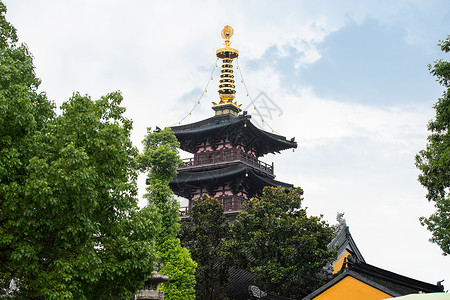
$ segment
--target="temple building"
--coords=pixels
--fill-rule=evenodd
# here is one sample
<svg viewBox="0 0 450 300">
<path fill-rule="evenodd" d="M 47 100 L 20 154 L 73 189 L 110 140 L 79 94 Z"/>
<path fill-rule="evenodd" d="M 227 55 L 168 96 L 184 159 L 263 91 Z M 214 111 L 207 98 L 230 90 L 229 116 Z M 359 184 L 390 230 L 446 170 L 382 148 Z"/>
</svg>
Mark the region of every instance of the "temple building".
<svg viewBox="0 0 450 300">
<path fill-rule="evenodd" d="M 225 41 L 224 48 L 216 50 L 216 56 L 222 60 L 219 89 L 220 103 L 213 103 L 214 116 L 198 122 L 171 128 L 180 143 L 181 149 L 193 154 L 193 158 L 185 159 L 178 169 L 178 176 L 169 184 L 176 195 L 186 198 L 189 202 L 188 206 L 181 215 L 182 219 L 187 219 L 194 200 L 205 194 L 216 198 L 224 205 L 227 218 L 232 221 L 240 211 L 244 202 L 255 196 L 259 196 L 264 186 L 281 186 L 287 189 L 294 186 L 293 185 L 275 180 L 274 165 L 263 162 L 260 158 L 269 153 L 277 153 L 283 150 L 298 147 L 294 139 L 288 140 L 282 136 L 267 132 L 256 127 L 251 121 L 251 116 L 241 110 L 235 99 L 235 83 L 233 71 L 233 59 L 238 58 L 238 50 L 230 47 L 230 39 L 233 34 L 233 29 L 229 26 L 225 26 L 221 33 Z"/>
<path fill-rule="evenodd" d="M 302 300 L 337 300 L 341 299 L 354 300 L 360 299 L 375 300 L 387 299 L 411 294 L 428 293 L 442 293 L 444 289 L 440 282 L 436 284 L 432 284 L 413 279 L 372 265 L 366 262 L 358 248 L 343 217 L 343 213 L 338 213 L 337 218 L 338 224 L 334 226 L 335 230 L 335 237 L 329 245 L 329 248 L 333 248 L 337 250 L 337 259 L 333 264 L 331 270 L 332 274 L 329 278 L 328 282 L 304 298 Z"/>
</svg>

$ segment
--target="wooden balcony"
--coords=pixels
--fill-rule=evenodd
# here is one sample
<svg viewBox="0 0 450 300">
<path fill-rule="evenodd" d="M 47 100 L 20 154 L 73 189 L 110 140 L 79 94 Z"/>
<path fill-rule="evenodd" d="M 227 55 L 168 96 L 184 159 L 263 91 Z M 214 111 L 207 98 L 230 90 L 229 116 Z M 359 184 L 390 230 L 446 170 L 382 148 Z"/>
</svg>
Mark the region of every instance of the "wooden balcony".
<svg viewBox="0 0 450 300">
<path fill-rule="evenodd" d="M 179 166 L 178 170 L 193 169 L 203 168 L 209 165 L 226 164 L 231 163 L 242 162 L 259 170 L 269 175 L 274 176 L 274 169 L 273 162 L 271 165 L 261 161 L 252 155 L 243 152 L 235 149 L 225 149 L 222 150 L 200 153 L 194 155 L 194 158 L 183 159 L 183 162 Z"/>
<path fill-rule="evenodd" d="M 242 203 L 225 203 L 225 204 L 221 201 L 224 206 L 224 214 L 227 215 L 231 214 L 233 215 L 237 215 L 242 209 Z M 186 206 L 187 207 L 180 207 L 179 211 L 179 215 L 182 220 L 184 220 L 189 219 L 190 215 L 190 208 Z"/>
</svg>

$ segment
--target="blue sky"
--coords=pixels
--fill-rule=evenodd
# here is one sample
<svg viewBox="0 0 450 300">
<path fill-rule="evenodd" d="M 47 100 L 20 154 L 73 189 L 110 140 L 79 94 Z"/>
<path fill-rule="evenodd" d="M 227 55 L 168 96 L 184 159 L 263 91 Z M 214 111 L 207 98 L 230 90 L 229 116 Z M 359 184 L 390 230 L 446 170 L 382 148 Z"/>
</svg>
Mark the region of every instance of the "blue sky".
<svg viewBox="0 0 450 300">
<path fill-rule="evenodd" d="M 365 20 L 360 24 L 352 23 L 338 31 L 331 34 L 323 44 L 319 45 L 319 51 L 323 54 L 322 59 L 301 71 L 301 79 L 307 84 L 312 85 L 320 97 L 333 97 L 340 101 L 344 101 L 381 106 L 387 106 L 401 104 L 422 103 L 436 87 L 426 68 L 427 64 L 433 59 L 432 55 L 423 56 L 423 48 L 417 45 L 409 45 L 404 39 L 405 32 L 402 28 L 389 24 L 383 24 L 371 18 Z M 405 78 L 400 81 L 401 77 Z"/>
<path fill-rule="evenodd" d="M 218 68 L 210 81 L 210 74 L 215 62 L 215 50 L 223 46 L 220 32 L 225 24 L 232 25 L 235 31 L 231 45 L 240 51 L 239 64 L 251 96 L 255 99 L 262 92 L 279 107 L 279 112 L 266 120 L 275 130 L 289 138 L 295 136 L 300 146 L 295 152 L 288 151 L 262 158 L 265 162 L 275 161 L 276 178 L 302 187 L 305 191 L 305 203 L 311 214 L 321 214 L 333 225 L 337 212 L 343 212 L 357 245 L 368 263 L 411 277 L 433 283 L 443 279 L 450 286 L 450 258 L 442 256 L 437 246 L 428 242 L 430 235 L 419 223 L 418 218 L 433 212 L 433 206 L 425 200 L 425 191 L 417 181 L 418 172 L 414 165 L 414 155 L 426 145 L 426 124 L 434 115 L 432 107 L 443 90 L 428 72 L 427 65 L 440 58 L 450 60 L 450 56 L 442 54 L 436 44 L 450 33 L 450 6 L 447 1 L 227 1 L 226 7 L 221 1 L 97 1 L 5 0 L 8 10 L 7 17 L 15 26 L 22 41 L 26 42 L 35 58 L 36 73 L 42 80 L 41 88 L 59 105 L 76 91 L 98 97 L 114 90 L 122 90 L 128 117 L 134 120 L 133 142 L 139 147 L 148 126 L 169 126 L 181 120 L 198 101 L 207 82 L 209 86 L 197 109 L 183 123 L 192 122 L 212 116 L 211 101 L 217 101 Z M 237 101 L 246 107 L 251 103 L 236 69 Z M 263 124 L 256 113 L 250 109 L 254 122 Z"/>
</svg>

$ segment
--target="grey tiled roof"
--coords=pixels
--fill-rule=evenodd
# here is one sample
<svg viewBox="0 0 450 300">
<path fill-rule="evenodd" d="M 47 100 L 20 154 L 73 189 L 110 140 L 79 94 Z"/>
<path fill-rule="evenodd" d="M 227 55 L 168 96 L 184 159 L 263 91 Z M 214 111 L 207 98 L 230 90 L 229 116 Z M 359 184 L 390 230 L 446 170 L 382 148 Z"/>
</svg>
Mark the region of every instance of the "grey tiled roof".
<svg viewBox="0 0 450 300">
<path fill-rule="evenodd" d="M 248 174 L 248 179 L 262 186 L 281 186 L 287 189 L 293 187 L 293 185 L 272 179 L 268 177 L 262 176 L 252 170 L 254 169 L 244 164 L 237 164 L 226 167 L 204 171 L 180 172 L 177 175 L 170 183 L 172 187 L 183 184 L 188 184 L 192 186 L 203 186 L 205 182 L 215 182 L 219 183 L 224 182 L 223 180 L 229 177 Z"/>
<path fill-rule="evenodd" d="M 193 153 L 195 150 L 195 143 L 191 143 L 192 140 L 204 141 L 207 139 L 215 140 L 229 138 L 235 145 L 240 144 L 251 147 L 256 150 L 258 156 L 262 156 L 268 153 L 273 153 L 292 148 L 297 148 L 297 143 L 292 140 L 287 140 L 286 137 L 265 131 L 258 128 L 250 121 L 250 115 L 245 116 L 241 115 L 237 116 L 229 115 L 216 116 L 197 122 L 180 126 L 175 126 L 171 128 L 179 141 L 183 150 Z"/>
</svg>

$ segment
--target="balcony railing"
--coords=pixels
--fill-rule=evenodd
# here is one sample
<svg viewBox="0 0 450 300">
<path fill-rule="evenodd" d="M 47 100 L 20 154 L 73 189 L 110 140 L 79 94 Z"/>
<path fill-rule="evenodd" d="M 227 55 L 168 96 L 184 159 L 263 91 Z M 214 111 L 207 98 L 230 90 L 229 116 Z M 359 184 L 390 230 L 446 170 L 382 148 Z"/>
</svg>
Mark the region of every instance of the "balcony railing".
<svg viewBox="0 0 450 300">
<path fill-rule="evenodd" d="M 224 214 L 235 214 L 240 211 L 242 210 L 242 205 L 240 202 L 236 203 L 226 203 L 224 204 L 222 200 L 221 202 L 224 206 Z M 190 217 L 190 211 L 189 207 L 180 207 L 179 212 L 179 216 L 184 219 Z"/>
<path fill-rule="evenodd" d="M 235 149 L 226 149 L 224 150 L 215 151 L 200 153 L 197 154 L 192 158 L 183 159 L 183 162 L 179 165 L 179 169 L 198 167 L 211 164 L 231 162 L 234 161 L 241 161 L 262 171 L 269 174 L 274 175 L 274 166 L 261 161 L 252 155 L 243 152 Z"/>
</svg>

